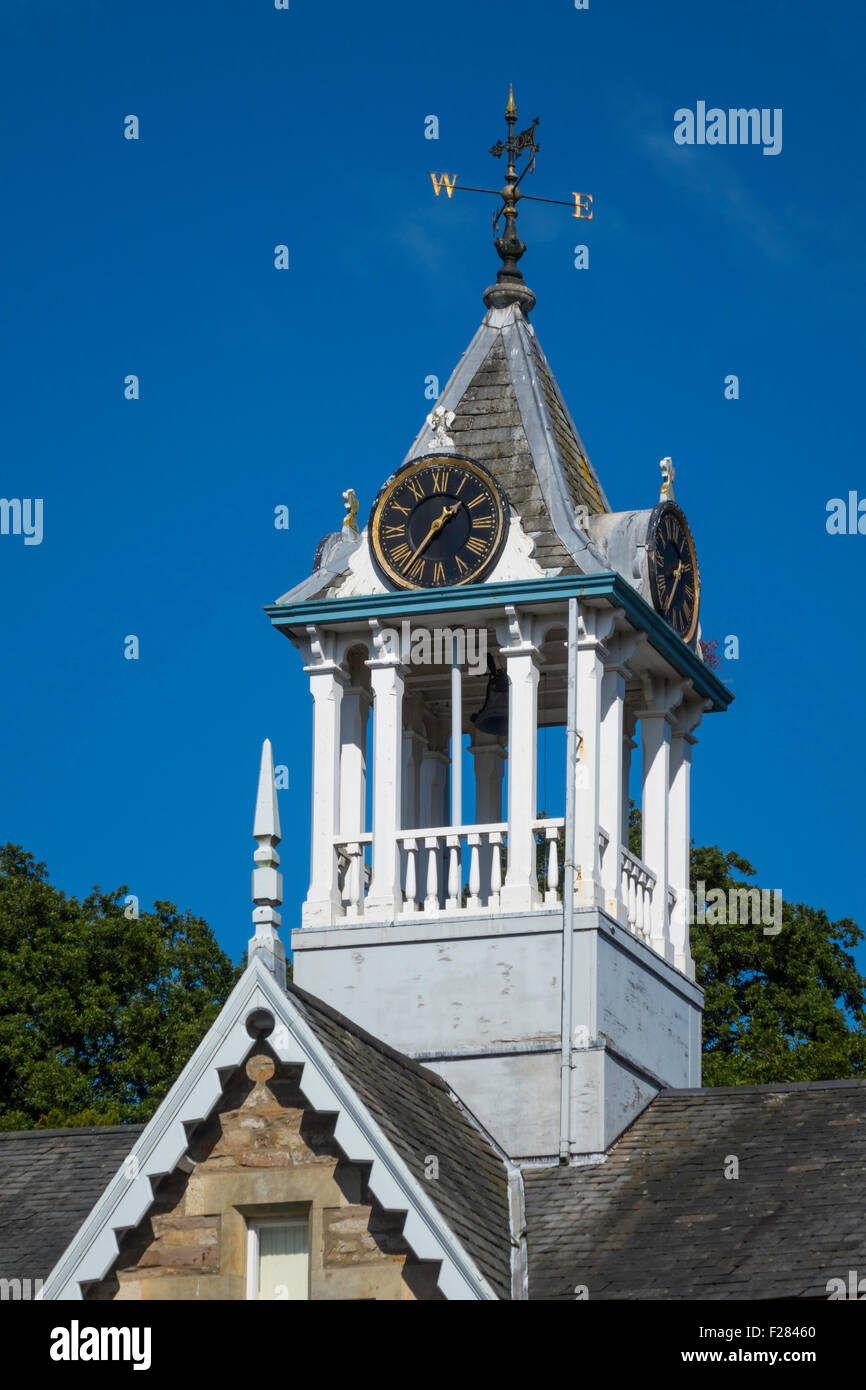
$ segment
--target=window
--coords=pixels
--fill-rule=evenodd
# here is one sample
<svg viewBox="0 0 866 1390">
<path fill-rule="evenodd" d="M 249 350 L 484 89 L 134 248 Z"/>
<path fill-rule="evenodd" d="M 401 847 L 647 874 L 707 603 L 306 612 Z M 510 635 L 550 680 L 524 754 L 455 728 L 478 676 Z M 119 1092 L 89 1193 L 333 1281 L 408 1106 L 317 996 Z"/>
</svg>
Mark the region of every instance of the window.
<svg viewBox="0 0 866 1390">
<path fill-rule="evenodd" d="M 306 1217 L 294 1217 L 250 1221 L 248 1229 L 247 1274 L 247 1298 L 263 1300 L 307 1300 L 309 1296 L 309 1249 L 308 1222 Z"/>
</svg>

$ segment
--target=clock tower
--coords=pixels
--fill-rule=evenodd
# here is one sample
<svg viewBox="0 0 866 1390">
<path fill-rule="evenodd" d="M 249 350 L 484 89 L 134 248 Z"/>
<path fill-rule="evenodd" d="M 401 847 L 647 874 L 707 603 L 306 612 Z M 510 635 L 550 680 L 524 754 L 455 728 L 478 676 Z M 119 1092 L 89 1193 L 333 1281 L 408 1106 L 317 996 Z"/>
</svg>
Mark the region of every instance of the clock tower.
<svg viewBox="0 0 866 1390">
<path fill-rule="evenodd" d="M 661 492 L 636 510 L 613 512 L 529 319 L 536 300 L 516 264 L 525 249 L 516 236 L 517 177 L 512 154 L 504 191 L 506 230 L 495 242 L 503 267 L 484 296 L 485 318 L 404 457 L 383 458 L 383 482 L 360 531 L 353 492 L 343 529 L 322 538 L 309 576 L 267 609 L 271 622 L 300 651 L 312 698 L 313 769 L 310 879 L 300 922 L 291 933 L 295 981 L 380 1038 L 440 1073 L 513 1159 L 584 1162 L 602 1154 L 661 1087 L 700 1085 L 702 990 L 696 985 L 689 945 L 690 774 L 695 734 L 704 713 L 724 710 L 732 696 L 701 659 L 700 580 L 695 542 L 673 489 L 673 463 L 663 459 Z M 642 836 L 639 854 L 629 846 L 629 798 L 639 786 Z M 540 748 L 562 749 L 547 770 L 544 805 L 539 796 Z"/>
</svg>

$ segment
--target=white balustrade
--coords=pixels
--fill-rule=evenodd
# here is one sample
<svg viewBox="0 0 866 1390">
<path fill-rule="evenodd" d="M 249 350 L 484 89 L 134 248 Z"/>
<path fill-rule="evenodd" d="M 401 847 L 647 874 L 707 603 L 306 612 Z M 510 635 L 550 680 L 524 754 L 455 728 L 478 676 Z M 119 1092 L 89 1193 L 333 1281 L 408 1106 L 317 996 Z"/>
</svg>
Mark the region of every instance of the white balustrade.
<svg viewBox="0 0 866 1390">
<path fill-rule="evenodd" d="M 497 909 L 500 904 L 500 898 L 502 883 L 502 859 L 503 831 L 491 831 L 489 835 L 491 858 L 490 895 L 487 906 L 492 909 Z"/>
<path fill-rule="evenodd" d="M 623 848 L 621 861 L 622 871 L 622 896 L 627 908 L 627 921 L 629 929 L 642 939 L 648 941 L 651 935 L 652 908 L 653 894 L 656 882 L 656 876 L 641 859 Z"/>
<path fill-rule="evenodd" d="M 417 837 L 409 837 L 404 841 L 405 863 L 405 870 L 404 911 L 409 914 L 414 913 L 417 907 L 417 858 L 418 842 Z"/>
<path fill-rule="evenodd" d="M 365 862 L 365 851 L 372 841 L 372 835 L 368 833 L 349 841 L 335 841 L 338 859 L 339 882 L 341 897 L 347 918 L 355 918 L 363 914 L 363 904 L 369 880 L 369 867 Z"/>
<path fill-rule="evenodd" d="M 546 905 L 551 906 L 556 904 L 559 899 L 558 891 L 559 883 L 559 863 L 558 842 L 559 832 L 558 827 L 548 826 L 545 830 L 545 834 L 548 844 L 547 871 L 547 886 L 544 897 Z"/>
<path fill-rule="evenodd" d="M 427 867 L 426 890 L 424 909 L 428 913 L 440 911 L 439 886 L 440 848 L 440 837 L 436 835 L 426 835 L 424 842 L 427 853 Z"/>
<path fill-rule="evenodd" d="M 421 911 L 427 914 L 491 913 L 500 910 L 503 879 L 503 850 L 507 850 L 507 824 L 428 828 L 397 832 L 403 888 L 402 916 L 409 917 Z M 371 869 L 366 860 L 373 836 L 368 832 L 351 840 L 335 838 L 341 899 L 347 921 L 364 919 Z M 621 886 L 629 930 L 645 942 L 651 939 L 653 897 L 657 877 L 641 859 L 624 849 L 621 853 Z M 561 817 L 533 821 L 533 835 L 545 848 L 546 885 L 539 907 L 549 910 L 559 904 L 562 896 L 561 838 L 564 822 Z M 489 892 L 486 900 L 481 896 L 485 856 L 489 866 Z M 599 846 L 602 857 L 611 847 L 606 831 L 599 829 Z M 668 920 L 676 902 L 674 890 L 667 888 Z"/>
<path fill-rule="evenodd" d="M 411 916 L 418 912 L 443 914 L 486 913 L 500 910 L 504 871 L 504 855 L 507 851 L 507 823 L 485 825 L 434 827 L 401 831 L 397 834 L 403 890 L 402 917 Z M 373 838 L 369 832 L 350 840 L 335 836 L 334 844 L 338 855 L 340 896 L 347 920 L 363 918 L 371 868 L 364 862 Z M 561 840 L 565 821 L 561 818 L 543 818 L 532 822 L 533 838 L 545 846 L 546 886 L 538 908 L 553 908 L 561 901 L 562 885 Z"/>
<path fill-rule="evenodd" d="M 446 836 L 449 863 L 448 874 L 448 894 L 446 902 L 446 910 L 450 912 L 457 911 L 462 905 L 461 839 L 459 834 L 453 833 Z"/>
</svg>

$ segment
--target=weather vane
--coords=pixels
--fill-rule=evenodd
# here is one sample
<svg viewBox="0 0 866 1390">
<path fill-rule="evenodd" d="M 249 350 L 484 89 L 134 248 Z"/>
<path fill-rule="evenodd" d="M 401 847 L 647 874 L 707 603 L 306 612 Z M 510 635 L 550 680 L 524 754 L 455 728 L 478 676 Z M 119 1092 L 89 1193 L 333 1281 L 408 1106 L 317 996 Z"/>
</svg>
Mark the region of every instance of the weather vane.
<svg viewBox="0 0 866 1390">
<path fill-rule="evenodd" d="M 496 278 L 500 281 L 523 281 L 517 263 L 526 249 L 516 233 L 517 201 L 522 198 L 571 208 L 572 202 L 523 194 L 519 186 L 524 176 L 534 171 L 536 157 L 540 148 L 535 137 L 538 117 L 520 134 L 513 133 L 518 117 L 511 83 L 505 117 L 508 127 L 507 139 L 495 142 L 489 152 L 498 159 L 505 153 L 508 159 L 504 188 L 497 190 L 457 184 L 457 175 L 430 173 L 436 198 L 444 188 L 449 200 L 455 190 L 490 194 L 503 201 L 493 216 L 494 245 L 504 265 Z M 593 195 L 573 192 L 573 217 L 592 221 Z M 529 155 L 521 171 L 517 172 L 516 159 L 526 151 Z M 502 235 L 497 235 L 500 221 L 504 215 L 505 229 Z"/>
</svg>

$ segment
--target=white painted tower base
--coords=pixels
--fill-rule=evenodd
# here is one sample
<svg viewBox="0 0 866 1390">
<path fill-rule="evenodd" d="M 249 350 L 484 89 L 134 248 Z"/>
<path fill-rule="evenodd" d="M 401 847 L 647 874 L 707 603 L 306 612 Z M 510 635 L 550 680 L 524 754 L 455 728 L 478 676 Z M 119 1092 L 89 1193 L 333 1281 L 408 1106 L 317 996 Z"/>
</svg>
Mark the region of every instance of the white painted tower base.
<svg viewBox="0 0 866 1390">
<path fill-rule="evenodd" d="M 562 907 L 546 912 L 503 914 L 493 919 L 458 919 L 294 931 L 294 980 L 373 1034 L 440 1073 L 513 1159 L 553 1158 L 559 1151 Z M 703 992 L 693 981 L 601 910 L 576 908 L 574 930 L 574 1034 L 570 1152 L 573 1157 L 601 1155 L 663 1086 L 700 1086 L 700 1024 Z"/>
</svg>

